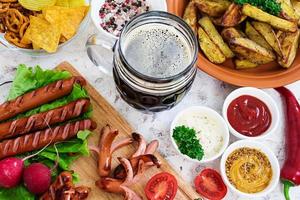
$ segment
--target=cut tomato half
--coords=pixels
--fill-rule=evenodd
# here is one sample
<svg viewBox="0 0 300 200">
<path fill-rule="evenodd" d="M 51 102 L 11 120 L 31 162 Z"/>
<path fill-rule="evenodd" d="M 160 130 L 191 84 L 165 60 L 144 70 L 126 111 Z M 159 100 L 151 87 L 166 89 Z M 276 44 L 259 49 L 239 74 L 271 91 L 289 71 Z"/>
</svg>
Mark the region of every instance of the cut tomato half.
<svg viewBox="0 0 300 200">
<path fill-rule="evenodd" d="M 194 180 L 196 191 L 203 196 L 211 200 L 220 200 L 225 197 L 225 196 L 227 192 L 227 188 L 222 179 L 222 178 L 218 172 L 212 169 L 204 169 Z"/>
<path fill-rule="evenodd" d="M 176 178 L 172 175 L 166 172 L 162 172 L 162 173 L 157 174 L 150 179 L 147 184 L 145 188 L 145 193 L 148 199 L 149 200 L 172 200 L 174 199 L 177 192 L 178 186 Z"/>
</svg>

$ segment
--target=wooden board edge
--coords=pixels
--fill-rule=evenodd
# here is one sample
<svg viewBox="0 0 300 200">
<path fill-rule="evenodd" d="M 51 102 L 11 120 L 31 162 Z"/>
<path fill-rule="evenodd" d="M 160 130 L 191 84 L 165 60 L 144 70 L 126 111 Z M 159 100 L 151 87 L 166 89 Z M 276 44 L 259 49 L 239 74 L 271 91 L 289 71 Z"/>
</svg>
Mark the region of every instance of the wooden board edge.
<svg viewBox="0 0 300 200">
<path fill-rule="evenodd" d="M 197 192 L 193 189 L 194 188 L 184 181 L 180 174 L 172 168 L 166 159 L 162 157 L 159 153 L 155 153 L 155 155 L 162 163 L 166 163 L 161 166 L 162 171 L 165 171 L 172 172 L 173 175 L 177 177 L 178 184 L 179 188 L 178 188 L 181 192 L 183 194 L 188 198 L 192 200 L 201 198 Z M 95 99 L 101 98 L 105 100 L 105 105 L 100 107 L 107 109 L 104 111 L 108 114 L 112 112 L 114 112 L 115 116 L 118 116 L 120 123 L 129 124 L 127 125 L 131 128 L 130 129 L 123 127 L 126 131 L 127 134 L 131 132 L 133 130 L 130 124 L 120 115 L 115 108 L 106 101 L 104 97 L 102 97 L 96 89 L 88 82 L 87 86 L 88 90 L 93 92 L 93 93 L 96 97 Z M 76 70 L 69 62 L 64 61 L 57 66 L 56 65 L 55 69 L 68 71 L 72 74 L 75 75 L 79 75 L 83 77 L 81 73 Z M 98 102 L 97 99 L 95 102 L 99 103 Z"/>
</svg>

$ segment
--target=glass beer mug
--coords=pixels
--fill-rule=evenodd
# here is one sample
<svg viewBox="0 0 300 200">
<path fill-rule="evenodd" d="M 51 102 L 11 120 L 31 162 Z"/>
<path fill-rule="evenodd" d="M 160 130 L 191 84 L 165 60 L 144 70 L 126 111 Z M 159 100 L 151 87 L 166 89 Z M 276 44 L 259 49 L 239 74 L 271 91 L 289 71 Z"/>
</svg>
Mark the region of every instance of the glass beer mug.
<svg viewBox="0 0 300 200">
<path fill-rule="evenodd" d="M 157 112 L 169 109 L 179 103 L 191 87 L 194 80 L 197 69 L 195 63 L 197 59 L 198 47 L 197 39 L 193 32 L 185 22 L 177 16 L 161 11 L 152 11 L 137 16 L 128 22 L 124 27 L 120 36 L 113 46 L 102 39 L 99 39 L 97 35 L 90 37 L 87 43 L 87 48 L 88 54 L 92 61 L 97 65 L 99 58 L 95 52 L 96 50 L 95 46 L 100 45 L 103 47 L 112 49 L 113 53 L 113 68 L 105 71 L 112 72 L 116 87 L 122 98 L 129 104 L 135 108 L 147 112 Z"/>
</svg>

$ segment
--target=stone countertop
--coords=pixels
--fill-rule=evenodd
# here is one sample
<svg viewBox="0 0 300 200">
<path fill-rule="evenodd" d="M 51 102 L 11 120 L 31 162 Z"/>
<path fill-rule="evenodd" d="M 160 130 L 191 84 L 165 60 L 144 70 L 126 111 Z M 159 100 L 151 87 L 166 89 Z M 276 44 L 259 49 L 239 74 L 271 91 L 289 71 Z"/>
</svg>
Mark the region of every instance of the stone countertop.
<svg viewBox="0 0 300 200">
<path fill-rule="evenodd" d="M 189 106 L 200 105 L 211 107 L 221 114 L 222 105 L 227 95 L 236 88 L 213 78 L 199 70 L 192 88 L 183 101 L 174 108 L 168 111 L 152 114 L 144 114 L 132 108 L 121 99 L 115 88 L 113 79 L 100 71 L 89 59 L 85 50 L 85 43 L 89 35 L 96 32 L 96 30 L 91 23 L 83 34 L 66 47 L 59 52 L 53 55 L 42 57 L 33 57 L 13 51 L 4 50 L 0 51 L 0 83 L 12 79 L 15 73 L 17 65 L 23 63 L 29 66 L 39 65 L 45 68 L 51 69 L 63 61 L 68 61 L 97 89 L 99 93 L 109 101 L 113 106 L 136 130 L 144 135 L 147 140 L 158 139 L 160 143 L 159 151 L 182 176 L 189 184 L 193 185 L 193 179 L 204 167 L 211 167 L 219 170 L 219 160 L 213 162 L 208 164 L 198 164 L 187 160 L 180 156 L 173 147 L 170 140 L 169 133 L 170 125 L 173 118 L 177 113 Z M 284 116 L 283 120 L 277 132 L 261 142 L 271 148 L 279 160 L 282 165 L 284 154 Z M 267 196 L 262 198 L 257 198 L 257 200 L 284 200 L 282 184 L 278 184 L 274 192 Z M 279 105 L 281 115 L 283 115 L 282 104 L 279 95 L 272 89 L 264 90 L 271 95 Z M 112 54 L 108 51 L 102 50 L 104 65 L 111 65 Z M 293 187 L 290 192 L 292 200 L 300 200 L 300 187 Z M 300 99 L 300 81 L 288 86 L 295 94 Z M 247 198 L 237 196 L 234 192 L 229 191 L 225 199 L 232 200 L 246 200 Z M 1 86 L 0 102 L 3 102 L 7 94 L 8 86 Z M 230 142 L 237 140 L 232 134 Z"/>
</svg>

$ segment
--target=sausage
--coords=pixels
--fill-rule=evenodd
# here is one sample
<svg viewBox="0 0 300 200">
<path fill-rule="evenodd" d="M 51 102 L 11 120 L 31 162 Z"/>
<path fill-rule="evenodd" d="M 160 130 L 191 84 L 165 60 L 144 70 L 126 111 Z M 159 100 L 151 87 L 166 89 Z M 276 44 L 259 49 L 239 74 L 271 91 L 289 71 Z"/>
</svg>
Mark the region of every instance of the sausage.
<svg viewBox="0 0 300 200">
<path fill-rule="evenodd" d="M 147 142 L 145 140 L 143 136 L 137 133 L 132 133 L 132 138 L 136 141 L 138 142 L 138 149 L 136 151 L 131 157 L 136 157 L 141 155 L 144 154 L 147 146 Z"/>
<path fill-rule="evenodd" d="M 66 105 L 49 111 L 33 115 L 29 117 L 22 118 L 12 121 L 8 121 L 0 124 L 0 140 L 5 138 L 9 138 L 44 129 L 48 127 L 74 118 L 79 116 L 83 113 L 87 111 L 90 104 L 89 99 L 80 99 L 70 103 Z"/>
<path fill-rule="evenodd" d="M 47 192 L 44 193 L 40 198 L 40 200 L 83 200 L 87 198 L 89 193 L 91 189 L 87 187 L 84 186 L 74 187 L 72 175 L 70 172 L 66 171 L 62 172 L 50 186 Z"/>
<path fill-rule="evenodd" d="M 25 112 L 41 105 L 45 104 L 62 97 L 68 95 L 72 91 L 74 83 L 76 83 L 82 86 L 86 84 L 85 79 L 79 76 L 75 76 L 68 79 L 62 80 L 57 81 L 20 96 L 13 100 L 8 101 L 0 105 L 0 121 L 6 120 L 15 116 L 18 114 Z"/>
<path fill-rule="evenodd" d="M 116 130 L 112 130 L 112 128 L 108 125 L 106 125 L 106 126 L 102 128 L 99 143 L 98 165 L 98 173 L 100 177 L 104 177 L 108 176 L 111 170 L 111 162 L 112 158 L 111 151 L 112 144 L 116 136 L 118 135 L 118 131 Z"/>
<path fill-rule="evenodd" d="M 21 136 L 17 138 L 6 140 L 0 143 L 0 159 L 10 156 L 14 156 L 15 155 L 40 149 L 49 144 L 52 144 L 58 142 L 67 140 L 71 138 L 75 137 L 78 131 L 87 129 L 90 130 L 94 130 L 97 126 L 95 122 L 89 119 L 78 121 L 72 123 L 68 123 L 64 125 L 58 126 L 33 133 L 27 135 Z"/>
<path fill-rule="evenodd" d="M 138 171 L 138 166 L 140 161 L 144 161 L 142 162 L 146 163 L 146 168 L 149 168 L 148 165 L 148 163 L 152 163 L 149 166 L 154 165 L 156 165 L 157 168 L 159 168 L 161 164 L 157 158 L 157 157 L 151 154 L 146 154 L 135 157 L 131 157 L 129 160 L 134 171 L 134 175 L 136 175 Z M 124 179 L 126 175 L 126 172 L 124 166 L 120 164 L 115 169 L 113 173 L 113 177 L 117 179 Z"/>
<path fill-rule="evenodd" d="M 126 138 L 122 140 L 112 144 L 111 149 L 111 154 L 112 154 L 117 150 L 130 144 L 134 141 L 133 140 L 132 138 Z"/>
<path fill-rule="evenodd" d="M 119 157 L 118 159 L 121 163 L 121 164 L 124 168 L 126 172 L 124 179 L 125 180 L 112 179 L 114 178 L 106 177 L 101 177 L 97 182 L 96 180 L 95 185 L 101 189 L 102 189 L 107 192 L 114 193 L 123 193 L 123 191 L 121 187 L 120 187 L 121 185 L 126 186 L 128 186 L 132 184 L 133 176 L 133 170 L 129 160 L 128 159 Z"/>
</svg>

